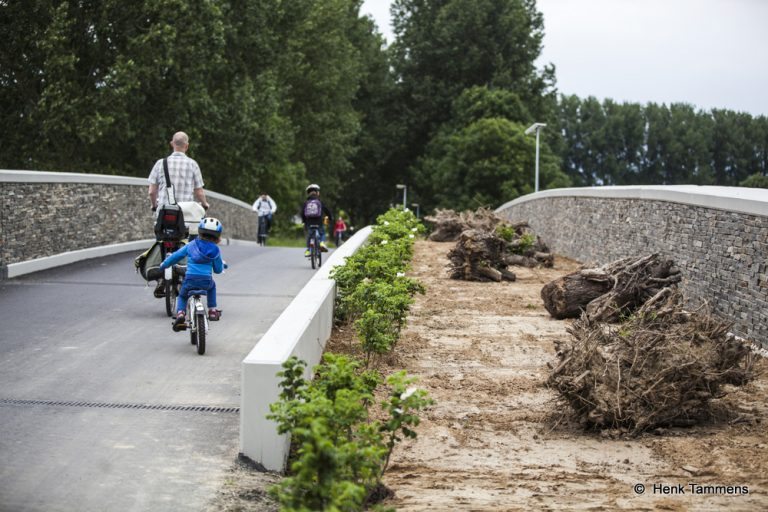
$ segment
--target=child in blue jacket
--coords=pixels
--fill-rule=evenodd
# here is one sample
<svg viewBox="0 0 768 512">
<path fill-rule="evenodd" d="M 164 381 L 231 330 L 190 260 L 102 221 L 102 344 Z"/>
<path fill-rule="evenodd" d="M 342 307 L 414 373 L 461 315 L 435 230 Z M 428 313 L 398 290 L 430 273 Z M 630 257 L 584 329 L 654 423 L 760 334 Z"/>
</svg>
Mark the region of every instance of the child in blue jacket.
<svg viewBox="0 0 768 512">
<path fill-rule="evenodd" d="M 227 267 L 222 258 L 218 245 L 224 228 L 218 219 L 208 217 L 201 220 L 198 227 L 198 237 L 180 249 L 169 255 L 159 267 L 163 270 L 170 267 L 184 258 L 187 257 L 187 267 L 185 277 L 178 295 L 176 308 L 177 314 L 173 326 L 174 331 L 184 330 L 186 326 L 185 312 L 190 291 L 198 289 L 207 290 L 208 319 L 212 321 L 218 321 L 222 312 L 217 309 L 216 285 L 213 279 L 213 273 L 220 274 Z"/>
</svg>

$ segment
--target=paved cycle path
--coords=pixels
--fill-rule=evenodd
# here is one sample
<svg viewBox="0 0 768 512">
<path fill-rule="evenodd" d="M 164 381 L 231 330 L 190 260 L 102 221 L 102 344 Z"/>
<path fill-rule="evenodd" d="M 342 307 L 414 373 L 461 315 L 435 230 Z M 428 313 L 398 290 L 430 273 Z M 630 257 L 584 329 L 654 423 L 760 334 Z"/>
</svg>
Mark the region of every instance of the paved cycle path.
<svg viewBox="0 0 768 512">
<path fill-rule="evenodd" d="M 187 332 L 174 333 L 162 299 L 156 299 L 133 267 L 134 252 L 80 262 L 0 282 L 0 511 L 159 511 L 202 510 L 213 496 L 237 454 L 239 438 L 240 362 L 313 274 L 300 249 L 262 247 L 242 242 L 221 248 L 230 270 L 216 278 L 222 321 L 212 322 L 205 356 L 198 356 Z"/>
</svg>

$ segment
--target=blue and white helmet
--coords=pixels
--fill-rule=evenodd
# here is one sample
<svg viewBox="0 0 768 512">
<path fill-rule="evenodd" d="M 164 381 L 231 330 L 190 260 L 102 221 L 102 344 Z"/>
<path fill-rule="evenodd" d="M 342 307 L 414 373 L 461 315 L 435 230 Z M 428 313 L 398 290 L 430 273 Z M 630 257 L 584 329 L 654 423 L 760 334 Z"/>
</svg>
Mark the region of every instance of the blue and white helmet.
<svg viewBox="0 0 768 512">
<path fill-rule="evenodd" d="M 217 218 L 207 217 L 202 219 L 198 225 L 198 233 L 201 235 L 207 235 L 219 239 L 223 231 L 223 227 L 221 223 Z"/>
</svg>

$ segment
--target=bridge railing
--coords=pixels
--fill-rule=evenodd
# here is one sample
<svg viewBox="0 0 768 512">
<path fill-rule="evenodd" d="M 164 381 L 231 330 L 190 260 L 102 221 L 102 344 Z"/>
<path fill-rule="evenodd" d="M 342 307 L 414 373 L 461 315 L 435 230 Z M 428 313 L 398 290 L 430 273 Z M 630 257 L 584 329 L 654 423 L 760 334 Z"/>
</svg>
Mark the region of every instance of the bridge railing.
<svg viewBox="0 0 768 512">
<path fill-rule="evenodd" d="M 108 175 L 30 171 L 0 170 L 0 280 L 82 259 L 148 247 L 153 237 L 153 216 L 149 207 L 147 179 Z M 205 191 L 210 204 L 209 214 L 221 219 L 226 227 L 225 236 L 245 240 L 256 240 L 256 216 L 248 203 L 211 191 Z"/>
<path fill-rule="evenodd" d="M 733 332 L 768 347 L 768 189 L 684 185 L 680 186 L 635 186 L 556 189 L 528 195 L 506 203 L 495 211 L 513 221 L 527 221 L 555 253 L 587 263 L 603 264 L 620 258 L 657 252 L 674 261 L 683 272 L 682 289 L 692 303 L 708 302 L 716 313 L 734 322 Z"/>
</svg>

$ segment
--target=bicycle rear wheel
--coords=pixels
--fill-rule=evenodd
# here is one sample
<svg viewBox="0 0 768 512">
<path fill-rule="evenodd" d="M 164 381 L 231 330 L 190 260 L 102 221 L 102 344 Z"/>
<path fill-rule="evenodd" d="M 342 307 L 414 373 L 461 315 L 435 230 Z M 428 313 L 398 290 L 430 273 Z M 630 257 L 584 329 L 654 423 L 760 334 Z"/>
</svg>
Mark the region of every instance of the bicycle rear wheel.
<svg viewBox="0 0 768 512">
<path fill-rule="evenodd" d="M 310 254 L 311 268 L 314 269 L 316 268 L 316 260 L 318 252 L 316 247 L 313 243 L 310 247 Z"/>
<path fill-rule="evenodd" d="M 204 355 L 206 348 L 205 313 L 199 312 L 195 314 L 197 354 Z"/>
<path fill-rule="evenodd" d="M 167 316 L 172 317 L 175 312 L 174 310 L 175 308 L 177 292 L 177 288 L 176 284 L 177 278 L 174 272 L 174 277 L 170 280 L 164 280 L 165 286 L 165 300 L 166 310 Z"/>
</svg>

